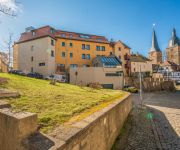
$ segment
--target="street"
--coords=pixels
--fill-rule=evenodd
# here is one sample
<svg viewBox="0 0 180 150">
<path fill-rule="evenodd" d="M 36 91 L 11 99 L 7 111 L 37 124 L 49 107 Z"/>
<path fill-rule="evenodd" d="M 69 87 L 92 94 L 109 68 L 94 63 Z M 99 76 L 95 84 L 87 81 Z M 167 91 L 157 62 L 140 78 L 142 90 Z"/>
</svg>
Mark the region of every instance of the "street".
<svg viewBox="0 0 180 150">
<path fill-rule="evenodd" d="M 117 141 L 115 145 L 115 149 L 119 150 L 123 149 L 128 150 L 152 150 L 156 149 L 171 150 L 180 150 L 180 87 L 177 87 L 177 92 L 163 92 L 143 93 L 143 102 L 144 106 L 141 108 L 141 102 L 138 94 L 133 94 L 133 99 L 134 107 L 131 113 L 125 126 L 126 133 Z M 124 140 L 123 147 L 120 146 L 120 142 L 122 146 L 122 139 Z"/>
</svg>

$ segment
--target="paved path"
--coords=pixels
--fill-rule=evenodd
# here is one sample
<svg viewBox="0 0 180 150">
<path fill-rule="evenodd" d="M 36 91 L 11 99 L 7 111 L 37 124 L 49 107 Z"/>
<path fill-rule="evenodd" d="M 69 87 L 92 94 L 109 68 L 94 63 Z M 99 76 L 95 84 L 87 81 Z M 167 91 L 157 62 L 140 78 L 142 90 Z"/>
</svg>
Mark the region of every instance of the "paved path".
<svg viewBox="0 0 180 150">
<path fill-rule="evenodd" d="M 167 150 L 180 150 L 180 91 L 178 91 L 173 93 L 167 92 L 148 93 L 143 95 L 143 103 L 146 106 L 142 109 L 139 105 L 141 103 L 139 99 L 139 95 L 133 95 L 133 100 L 135 108 L 133 110 L 131 114 L 125 127 L 130 126 L 128 130 L 128 135 L 126 135 L 125 146 L 125 147 L 121 149 L 129 150 L 160 150 L 158 149 Z M 120 150 L 117 145 L 115 147 L 116 150 Z M 120 142 L 121 141 L 117 141 L 117 143 Z"/>
</svg>

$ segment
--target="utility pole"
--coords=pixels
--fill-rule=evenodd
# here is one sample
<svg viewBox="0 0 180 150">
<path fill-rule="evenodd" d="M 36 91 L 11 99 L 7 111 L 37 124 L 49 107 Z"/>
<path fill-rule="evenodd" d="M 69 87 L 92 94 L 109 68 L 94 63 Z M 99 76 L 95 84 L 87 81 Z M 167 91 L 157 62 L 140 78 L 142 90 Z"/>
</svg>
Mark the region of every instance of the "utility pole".
<svg viewBox="0 0 180 150">
<path fill-rule="evenodd" d="M 139 75 L 140 89 L 140 96 L 141 106 L 141 108 L 143 103 L 142 90 L 142 78 L 141 69 L 141 65 L 139 68 Z"/>
</svg>

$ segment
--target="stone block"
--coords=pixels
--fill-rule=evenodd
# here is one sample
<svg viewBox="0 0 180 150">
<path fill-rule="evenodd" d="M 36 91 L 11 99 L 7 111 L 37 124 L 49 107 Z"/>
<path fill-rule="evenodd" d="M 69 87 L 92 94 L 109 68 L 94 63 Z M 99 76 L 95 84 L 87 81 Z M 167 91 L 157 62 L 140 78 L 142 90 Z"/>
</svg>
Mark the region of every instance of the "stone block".
<svg viewBox="0 0 180 150">
<path fill-rule="evenodd" d="M 0 109 L 0 148 L 2 148 L 4 150 L 16 150 L 14 149 L 20 150 L 24 150 L 24 149 L 21 143 L 23 139 L 27 138 L 30 135 L 36 132 L 37 128 L 37 115 L 33 113 L 16 113 L 11 111 L 11 110 L 7 108 L 5 109 Z"/>
</svg>

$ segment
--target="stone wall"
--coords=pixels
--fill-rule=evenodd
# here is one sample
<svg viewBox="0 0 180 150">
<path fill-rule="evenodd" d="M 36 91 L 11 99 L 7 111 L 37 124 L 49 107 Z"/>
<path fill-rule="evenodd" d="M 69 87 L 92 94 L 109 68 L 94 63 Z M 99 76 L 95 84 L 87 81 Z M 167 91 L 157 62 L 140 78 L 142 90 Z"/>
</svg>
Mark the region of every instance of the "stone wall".
<svg viewBox="0 0 180 150">
<path fill-rule="evenodd" d="M 48 135 L 43 134 L 37 131 L 36 126 L 37 128 L 37 115 L 30 113 L 16 113 L 12 112 L 10 108 L 3 108 L 8 105 L 5 103 L 1 103 L 2 105 L 0 111 L 0 149 L 5 150 L 66 150 L 109 150 L 113 147 L 114 142 L 119 134 L 122 127 L 132 107 L 132 103 L 130 94 L 126 94 L 123 98 L 112 103 L 106 107 L 96 112 L 91 115 L 80 121 L 75 121 L 64 125 L 59 127 L 53 132 Z"/>
<path fill-rule="evenodd" d="M 36 114 L 28 113 L 16 113 L 11 111 L 13 110 L 9 109 L 11 107 L 6 103 L 4 103 L 0 102 L 0 150 L 24 150 L 24 148 L 22 145 L 22 141 L 33 133 L 37 132 L 36 131 L 37 123 L 37 116 Z"/>
<path fill-rule="evenodd" d="M 61 143 L 65 142 L 55 150 L 110 150 L 112 147 L 116 139 L 119 134 L 122 127 L 132 107 L 132 103 L 130 95 L 129 95 L 124 98 L 124 100 L 120 100 L 99 111 L 88 117 L 79 122 L 74 123 L 70 125 L 72 129 L 69 130 L 69 134 L 67 131 L 65 136 L 63 135 L 58 135 L 54 138 L 58 138 L 61 139 Z"/>
<path fill-rule="evenodd" d="M 143 78 L 142 81 L 142 85 L 143 91 L 150 92 L 155 91 L 159 91 L 164 90 L 171 91 L 175 90 L 174 82 L 169 80 L 170 81 L 165 81 L 165 79 L 161 78 L 156 78 L 146 77 L 148 78 Z M 133 86 L 139 89 L 140 84 L 139 79 L 140 78 L 126 77 L 125 80 L 126 85 Z"/>
</svg>

